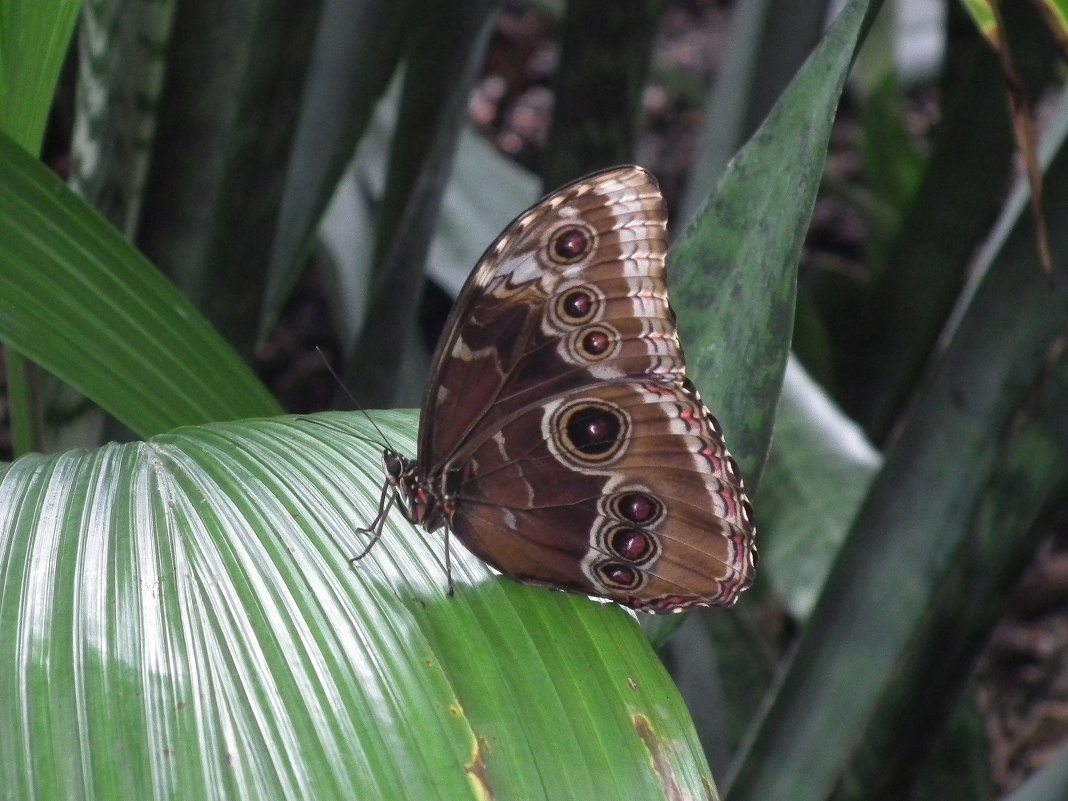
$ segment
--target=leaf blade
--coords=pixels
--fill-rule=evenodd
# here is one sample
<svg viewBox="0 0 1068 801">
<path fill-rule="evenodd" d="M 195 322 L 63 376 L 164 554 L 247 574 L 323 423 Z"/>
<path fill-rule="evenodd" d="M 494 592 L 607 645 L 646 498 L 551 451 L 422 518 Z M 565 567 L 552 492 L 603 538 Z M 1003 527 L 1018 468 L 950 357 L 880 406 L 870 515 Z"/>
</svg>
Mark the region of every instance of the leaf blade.
<svg viewBox="0 0 1068 801">
<path fill-rule="evenodd" d="M 280 408 L 250 370 L 186 300 L 106 222 L 71 193 L 52 173 L 25 153 L 8 136 L 0 137 L 0 236 L 7 244 L 0 254 L 0 338 L 82 392 L 142 436 L 193 422 L 275 413 Z"/>
<path fill-rule="evenodd" d="M 669 797 L 673 786 L 695 797 L 710 797 L 711 779 L 678 694 L 630 615 L 616 607 L 513 583 L 458 548 L 453 555 L 456 596 L 446 596 L 440 549 L 395 517 L 374 552 L 353 570 L 347 560 L 359 543 L 352 522 L 368 519 L 378 501 L 377 447 L 352 438 L 368 435 L 368 425 L 354 415 L 334 414 L 320 426 L 298 417 L 181 428 L 149 442 L 17 461 L 0 482 L 0 575 L 25 577 L 0 594 L 0 640 L 33 640 L 33 652 L 0 654 L 0 712 L 16 721 L 39 715 L 40 729 L 21 729 L 13 748 L 0 751 L 0 777 L 7 786 L 40 790 L 50 771 L 26 769 L 53 764 L 57 791 L 91 784 L 103 798 L 123 789 L 151 798 L 183 793 L 205 798 L 428 797 Z M 29 695 L 9 690 L 51 663 L 91 681 L 38 681 Z M 412 446 L 412 414 L 381 415 L 380 425 L 402 447 Z M 77 759 L 56 759 L 72 741 L 81 743 Z M 107 692 L 121 689 L 123 704 L 107 703 Z M 53 524 L 38 526 L 43 509 Z"/>
</svg>

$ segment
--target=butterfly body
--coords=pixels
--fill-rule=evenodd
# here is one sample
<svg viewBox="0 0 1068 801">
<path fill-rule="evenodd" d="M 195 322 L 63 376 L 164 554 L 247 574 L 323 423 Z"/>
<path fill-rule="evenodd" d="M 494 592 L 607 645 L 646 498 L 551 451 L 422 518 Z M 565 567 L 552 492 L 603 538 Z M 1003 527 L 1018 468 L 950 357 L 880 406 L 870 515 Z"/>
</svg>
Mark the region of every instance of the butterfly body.
<svg viewBox="0 0 1068 801">
<path fill-rule="evenodd" d="M 421 418 L 418 459 L 414 462 L 389 449 L 383 456 L 388 488 L 408 519 L 430 532 L 447 526 L 472 552 L 513 579 L 607 598 L 646 612 L 678 611 L 692 606 L 731 605 L 751 582 L 755 563 L 752 516 L 737 467 L 726 448 L 718 425 L 687 376 L 665 283 L 666 213 L 656 181 L 639 167 L 621 167 L 594 175 L 558 190 L 515 220 L 484 255 L 461 292 L 440 342 Z"/>
</svg>

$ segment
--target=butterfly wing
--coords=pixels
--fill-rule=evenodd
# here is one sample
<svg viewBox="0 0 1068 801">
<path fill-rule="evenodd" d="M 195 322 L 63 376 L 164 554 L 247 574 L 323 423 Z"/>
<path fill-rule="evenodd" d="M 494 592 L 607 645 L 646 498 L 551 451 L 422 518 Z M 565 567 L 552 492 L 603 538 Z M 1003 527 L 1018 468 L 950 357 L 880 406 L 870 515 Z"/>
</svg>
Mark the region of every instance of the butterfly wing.
<svg viewBox="0 0 1068 801">
<path fill-rule="evenodd" d="M 655 180 L 640 167 L 622 167 L 596 174 L 559 190 L 516 219 L 487 251 L 462 289 L 439 344 L 421 420 L 418 461 L 425 466 L 447 463 L 466 442 L 493 430 L 514 411 L 553 393 L 614 378 L 646 374 L 681 375 L 684 370 L 665 284 L 666 210 Z"/>
<path fill-rule="evenodd" d="M 623 167 L 593 175 L 552 194 L 516 220 L 488 250 L 461 293 L 439 349 L 421 423 L 419 460 L 429 485 L 440 487 L 453 532 L 478 555 L 513 578 L 606 597 L 642 609 L 665 612 L 693 605 L 730 605 L 751 582 L 755 558 L 751 512 L 736 468 L 725 447 L 717 425 L 687 378 L 665 279 L 666 210 L 655 180 L 639 167 Z"/>
<path fill-rule="evenodd" d="M 612 381 L 585 389 L 566 392 L 524 409 L 503 422 L 497 435 L 484 439 L 465 456 L 451 498 L 459 512 L 452 519 L 453 530 L 473 552 L 513 578 L 604 597 L 646 611 L 674 611 L 691 606 L 732 605 L 753 580 L 755 557 L 751 511 L 735 465 L 723 443 L 718 427 L 691 387 L 654 381 Z"/>
</svg>

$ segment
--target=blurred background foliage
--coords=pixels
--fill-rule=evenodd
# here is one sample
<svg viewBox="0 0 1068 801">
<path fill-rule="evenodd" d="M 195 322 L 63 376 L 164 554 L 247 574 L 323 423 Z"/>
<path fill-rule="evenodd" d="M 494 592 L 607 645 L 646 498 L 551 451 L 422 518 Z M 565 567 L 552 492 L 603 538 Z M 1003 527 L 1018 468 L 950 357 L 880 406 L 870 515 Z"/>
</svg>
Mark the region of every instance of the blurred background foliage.
<svg viewBox="0 0 1068 801">
<path fill-rule="evenodd" d="M 680 629 L 647 628 L 684 697 L 725 799 L 1064 798 L 1068 793 L 1068 558 L 1065 554 L 1068 382 L 1064 359 L 1068 186 L 1068 110 L 1063 97 L 1065 8 L 1055 0 L 1003 4 L 974 2 L 794 3 L 663 0 L 427 3 L 338 0 L 239 0 L 221 5 L 198 0 L 54 2 L 38 16 L 15 0 L 0 8 L 0 128 L 57 174 L 148 259 L 101 259 L 112 283 L 80 296 L 69 288 L 87 265 L 76 234 L 49 232 L 44 221 L 64 215 L 109 249 L 80 205 L 21 184 L 17 157 L 0 158 L 11 236 L 54 242 L 65 285 L 35 284 L 32 264 L 15 280 L 16 248 L 8 256 L 10 291 L 55 339 L 5 323 L 9 449 L 20 453 L 156 434 L 178 425 L 348 405 L 314 348 L 321 348 L 365 408 L 419 405 L 433 346 L 451 301 L 481 252 L 511 217 L 546 191 L 599 167 L 638 161 L 659 176 L 679 231 L 698 213 L 818 42 L 842 4 L 863 9 L 865 39 L 838 108 L 807 239 L 797 247 L 796 304 L 783 314 L 794 343 L 781 389 L 743 398 L 760 407 L 753 442 L 772 442 L 756 495 L 762 559 L 758 586 L 737 610 L 691 614 Z M 707 332 L 684 265 L 674 299 L 687 343 Z M 188 346 L 161 357 L 136 345 L 154 336 L 146 317 Z M 730 394 L 735 375 L 694 370 L 710 399 Z M 1026 168 L 1027 155 L 1042 167 L 1042 204 L 1036 216 Z M 739 455 L 753 484 L 762 471 L 763 447 Z M 1040 220 L 1047 226 L 1053 276 L 1044 271 Z M 771 217 L 760 222 L 772 232 L 809 222 Z M 118 398 L 104 412 L 82 396 Z M 172 294 L 172 286 L 204 316 L 196 319 Z"/>
</svg>

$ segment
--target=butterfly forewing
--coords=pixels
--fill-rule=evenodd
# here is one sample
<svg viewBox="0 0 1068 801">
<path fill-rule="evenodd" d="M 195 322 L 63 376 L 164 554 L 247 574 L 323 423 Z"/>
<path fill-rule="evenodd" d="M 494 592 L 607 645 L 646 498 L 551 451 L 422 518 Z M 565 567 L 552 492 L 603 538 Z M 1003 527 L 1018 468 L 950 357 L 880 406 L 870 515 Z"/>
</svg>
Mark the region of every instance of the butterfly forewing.
<svg viewBox="0 0 1068 801">
<path fill-rule="evenodd" d="M 437 352 L 420 428 L 420 459 L 443 464 L 469 439 L 489 430 L 514 411 L 553 392 L 655 369 L 669 372 L 682 364 L 668 310 L 664 268 L 666 245 L 666 210 L 656 182 L 641 168 L 623 168 L 590 177 L 552 195 L 514 221 L 485 254 L 459 296 Z M 567 250 L 564 245 L 583 245 L 576 234 L 585 236 L 585 248 Z M 609 350 L 586 357 L 604 341 Z"/>
</svg>

